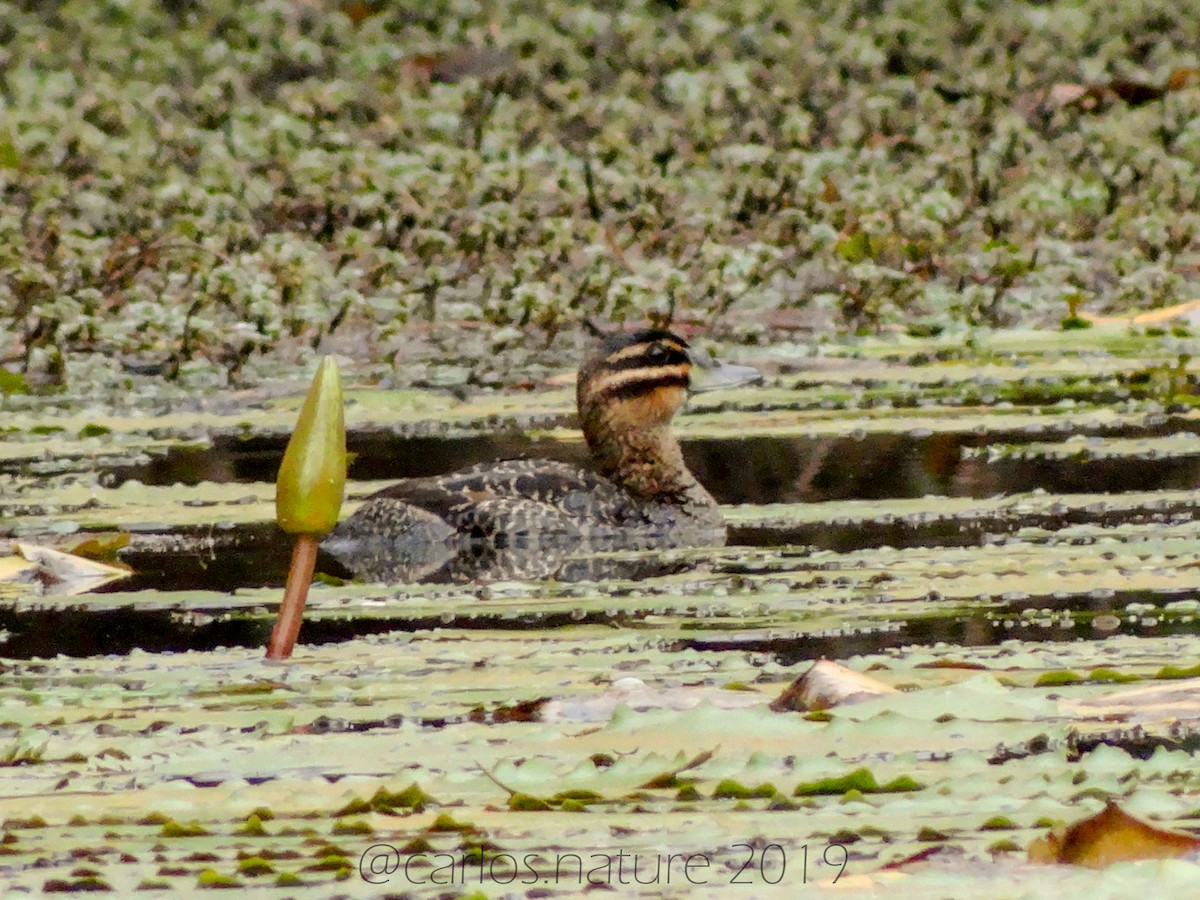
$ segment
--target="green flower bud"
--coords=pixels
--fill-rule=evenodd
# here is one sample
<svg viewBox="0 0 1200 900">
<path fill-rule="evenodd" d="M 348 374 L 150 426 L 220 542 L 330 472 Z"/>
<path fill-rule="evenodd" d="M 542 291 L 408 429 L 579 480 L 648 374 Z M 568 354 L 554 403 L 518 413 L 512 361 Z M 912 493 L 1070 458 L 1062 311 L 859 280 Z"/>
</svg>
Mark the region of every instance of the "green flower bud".
<svg viewBox="0 0 1200 900">
<path fill-rule="evenodd" d="M 344 493 L 347 463 L 343 403 L 339 372 L 333 359 L 326 355 L 317 370 L 284 455 L 277 479 L 276 502 L 277 522 L 284 531 L 294 534 L 324 535 L 336 525 Z"/>
</svg>

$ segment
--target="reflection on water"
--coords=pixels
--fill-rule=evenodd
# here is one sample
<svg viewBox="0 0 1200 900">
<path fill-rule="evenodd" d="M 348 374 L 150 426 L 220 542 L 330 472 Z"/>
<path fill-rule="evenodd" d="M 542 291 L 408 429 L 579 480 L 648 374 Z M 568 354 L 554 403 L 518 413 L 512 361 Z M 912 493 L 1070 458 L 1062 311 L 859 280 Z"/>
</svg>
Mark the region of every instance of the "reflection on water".
<svg viewBox="0 0 1200 900">
<path fill-rule="evenodd" d="M 988 460 L 972 454 L 964 458 L 963 449 L 1065 438 L 1018 430 L 916 436 L 891 433 L 848 437 L 767 437 L 692 440 L 682 443 L 687 465 L 721 504 L 806 502 L 852 499 L 915 498 L 931 495 L 980 498 L 1040 489 L 1055 493 L 1098 492 L 1191 488 L 1200 483 L 1200 457 L 1179 456 L 1114 458 L 1083 461 L 1077 458 Z M 348 476 L 353 480 L 385 480 L 441 474 L 475 464 L 499 459 L 527 457 L 553 459 L 585 466 L 590 462 L 583 442 L 533 441 L 520 435 L 455 438 L 400 438 L 385 432 L 350 437 L 348 450 L 355 455 Z M 271 439 L 222 439 L 209 448 L 177 448 L 146 463 L 113 468 L 105 474 L 106 483 L 115 485 L 132 478 L 149 485 L 274 481 L 284 442 Z M 1108 437 L 1153 437 L 1196 431 L 1195 421 L 1168 419 L 1152 426 L 1109 430 Z"/>
<path fill-rule="evenodd" d="M 920 436 L 889 434 L 828 438 L 697 439 L 683 444 L 687 465 L 723 505 L 943 496 L 984 498 L 1036 489 L 1064 493 L 1192 488 L 1200 482 L 1200 458 L 1028 459 L 990 461 L 962 450 L 987 444 L 1028 442 L 1045 434 L 992 431 L 985 435 L 963 433 Z M 135 588 L 231 590 L 241 586 L 282 584 L 288 562 L 288 543 L 273 526 L 237 529 L 201 550 L 195 540 L 154 544 L 140 539 L 123 557 L 136 571 Z M 390 568 L 357 573 L 368 580 L 457 582 L 484 579 L 616 580 L 664 574 L 652 558 L 613 560 L 593 554 L 610 548 L 542 545 L 534 547 L 468 547 L 431 566 L 405 567 L 403 559 Z M 519 435 L 458 438 L 400 438 L 385 431 L 352 436 L 352 479 L 395 479 L 443 473 L 482 461 L 518 457 L 542 457 L 587 465 L 583 443 L 536 442 Z M 968 546 L 1021 527 L 1057 527 L 1084 522 L 1109 523 L 1077 512 L 1074 518 L 914 523 L 900 521 L 802 524 L 786 531 L 742 527 L 730 530 L 731 544 L 754 546 L 801 544 L 842 552 L 875 546 Z M 133 478 L 148 484 L 273 480 L 282 449 L 279 440 L 222 440 L 210 448 L 179 448 L 146 464 L 115 469 L 106 474 L 111 484 Z M 1123 429 L 1119 435 L 1147 437 L 1180 432 L 1183 420 L 1168 419 L 1147 427 Z M 321 563 L 325 573 L 345 578 L 351 574 L 327 555 Z M 1175 512 L 1190 516 L 1195 510 L 1189 505 Z M 1139 521 L 1135 510 L 1125 521 Z"/>
<path fill-rule="evenodd" d="M 689 441 L 683 445 L 688 466 L 722 504 L 744 504 L 922 497 L 929 495 L 982 498 L 1040 488 L 1057 493 L 1193 488 L 1200 480 L 1200 458 L 1103 459 L 1089 462 L 1072 459 L 985 460 L 962 452 L 964 448 L 1031 440 L 1029 432 L 911 436 L 892 434 L 831 438 L 757 438 Z M 233 589 L 240 586 L 282 584 L 288 561 L 287 543 L 272 527 L 238 529 L 220 540 L 220 565 L 184 540 L 177 549 L 140 541 L 124 558 L 137 569 L 136 587 Z M 380 479 L 414 477 L 451 471 L 484 460 L 538 456 L 586 465 L 587 455 L 583 443 L 535 442 L 518 435 L 459 438 L 399 438 L 385 431 L 352 437 L 352 479 Z M 885 544 L 892 546 L 973 545 L 989 534 L 1025 525 L 1049 527 L 1067 522 L 1031 521 L 1021 522 L 929 523 L 921 527 L 902 522 L 802 525 L 786 533 L 749 528 L 734 529 L 729 537 L 734 544 L 764 546 L 786 542 L 843 551 Z M 614 562 L 566 552 L 589 548 L 493 548 L 481 546 L 422 572 L 420 580 L 465 581 L 482 578 L 553 578 L 557 580 L 604 580 L 643 577 L 656 572 L 652 560 Z M 134 478 L 148 484 L 272 480 L 283 448 L 279 441 L 260 439 L 220 441 L 211 448 L 179 448 L 146 464 L 113 470 L 106 475 L 111 484 Z M 1122 430 L 1122 436 L 1154 436 L 1181 431 L 1182 420 L 1164 420 L 1151 427 Z M 380 580 L 416 580 L 416 571 L 372 572 Z M 349 574 L 327 557 L 323 569 L 340 577 Z"/>
<path fill-rule="evenodd" d="M 962 614 L 960 605 L 940 616 L 934 613 L 907 620 L 901 618 L 884 626 L 790 635 L 732 634 L 715 628 L 664 647 L 667 651 L 731 651 L 771 653 L 784 666 L 816 658 L 843 659 L 853 655 L 875 653 L 888 648 L 944 643 L 967 647 L 987 646 L 1011 640 L 1034 641 L 1092 640 L 1118 633 L 1149 637 L 1195 634 L 1195 622 L 1186 616 L 1160 618 L 1153 622 L 1124 618 L 1111 630 L 1098 631 L 1091 621 L 1096 614 L 1119 612 L 1133 602 L 1158 607 L 1193 596 L 1189 590 L 1175 592 L 1115 591 L 1101 599 L 1079 595 L 1066 598 L 1035 597 L 980 613 Z M 150 652 L 200 650 L 237 646 L 256 647 L 264 645 L 273 623 L 268 619 L 229 617 L 216 608 L 181 616 L 170 610 L 133 608 L 96 612 L 81 608 L 38 608 L 16 611 L 0 607 L 0 628 L 12 632 L 3 655 L 12 658 L 122 654 L 136 647 Z M 468 629 L 526 629 L 539 632 L 562 627 L 604 624 L 636 628 L 649 611 L 616 613 L 569 608 L 516 621 L 504 611 L 494 612 L 482 601 L 470 615 L 453 618 L 453 627 Z M 400 603 L 392 616 L 305 619 L 299 643 L 320 644 L 393 631 L 415 631 L 447 626 L 442 615 L 406 616 Z M 1060 618 L 1049 625 L 1020 618 L 1022 610 L 1052 608 L 1086 610 L 1091 614 Z"/>
</svg>

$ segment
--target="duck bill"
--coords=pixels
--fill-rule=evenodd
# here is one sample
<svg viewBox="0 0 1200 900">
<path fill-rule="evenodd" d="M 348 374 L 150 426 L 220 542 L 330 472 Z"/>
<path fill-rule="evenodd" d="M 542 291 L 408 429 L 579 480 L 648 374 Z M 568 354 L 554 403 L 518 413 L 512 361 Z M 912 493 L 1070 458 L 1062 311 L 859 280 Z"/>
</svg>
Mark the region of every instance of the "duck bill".
<svg viewBox="0 0 1200 900">
<path fill-rule="evenodd" d="M 690 375 L 689 390 L 694 393 L 701 393 L 715 390 L 728 389 L 763 382 L 763 377 L 757 370 L 751 367 L 722 362 L 706 354 L 693 351 L 690 355 L 693 363 Z"/>
</svg>

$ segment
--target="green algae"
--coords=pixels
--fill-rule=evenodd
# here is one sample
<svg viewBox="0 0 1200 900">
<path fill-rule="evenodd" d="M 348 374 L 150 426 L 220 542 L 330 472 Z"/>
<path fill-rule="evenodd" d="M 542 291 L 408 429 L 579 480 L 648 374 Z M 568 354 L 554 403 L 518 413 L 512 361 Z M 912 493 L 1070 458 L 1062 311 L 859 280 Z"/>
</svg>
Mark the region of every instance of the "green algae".
<svg viewBox="0 0 1200 900">
<path fill-rule="evenodd" d="M 322 855 L 317 862 L 304 866 L 302 871 L 309 872 L 339 872 L 352 866 L 351 860 L 346 856 L 334 853 Z"/>
<path fill-rule="evenodd" d="M 810 782 L 802 782 L 793 791 L 793 796 L 840 795 L 861 798 L 863 794 L 886 793 L 898 793 L 923 790 L 923 786 L 907 775 L 899 776 L 881 785 L 870 770 L 861 768 L 842 776 L 832 777 Z"/>
<path fill-rule="evenodd" d="M 354 819 L 340 818 L 332 825 L 331 834 L 336 835 L 353 835 L 368 836 L 374 834 L 374 830 L 370 824 L 363 820 L 359 819 Z"/>
<path fill-rule="evenodd" d="M 234 833 L 251 836 L 262 836 L 267 833 L 261 818 L 255 814 L 251 814 L 239 828 Z"/>
<path fill-rule="evenodd" d="M 1158 679 L 1182 679 L 1200 677 L 1200 664 L 1186 668 L 1173 665 L 1164 666 L 1153 676 Z"/>
<path fill-rule="evenodd" d="M 536 812 L 547 811 L 553 809 L 553 805 L 548 801 L 533 795 L 522 793 L 513 793 L 508 800 L 508 808 L 513 811 Z"/>
<path fill-rule="evenodd" d="M 995 816 L 986 820 L 979 826 L 981 830 L 990 831 L 1015 829 L 1019 827 L 1010 818 L 1003 816 Z"/>
<path fill-rule="evenodd" d="M 275 873 L 275 867 L 269 860 L 255 856 L 239 860 L 238 865 L 238 872 L 243 875 L 254 877 Z"/>
<path fill-rule="evenodd" d="M 1086 680 L 1084 676 L 1072 671 L 1059 671 L 1057 672 L 1047 672 L 1040 675 L 1035 683 L 1035 687 L 1053 687 L 1067 685 L 1079 684 Z"/>
<path fill-rule="evenodd" d="M 159 833 L 162 838 L 189 838 L 207 836 L 212 833 L 198 822 L 180 823 L 171 819 L 163 824 Z"/>
<path fill-rule="evenodd" d="M 203 889 L 239 889 L 244 885 L 235 877 L 222 874 L 213 869 L 204 869 L 197 876 L 196 887 Z"/>
<path fill-rule="evenodd" d="M 771 784 L 764 784 L 751 788 L 745 786 L 732 779 L 725 779 L 717 784 L 711 795 L 713 799 L 738 799 L 765 798 L 769 799 L 775 797 L 778 793 L 777 789 Z"/>
</svg>

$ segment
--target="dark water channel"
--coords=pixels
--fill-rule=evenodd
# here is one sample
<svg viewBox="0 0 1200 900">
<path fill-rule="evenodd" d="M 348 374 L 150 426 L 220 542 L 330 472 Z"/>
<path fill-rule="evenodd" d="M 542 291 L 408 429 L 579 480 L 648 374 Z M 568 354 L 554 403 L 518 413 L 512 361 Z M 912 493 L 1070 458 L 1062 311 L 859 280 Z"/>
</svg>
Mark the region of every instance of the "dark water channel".
<svg viewBox="0 0 1200 900">
<path fill-rule="evenodd" d="M 1042 429 L 978 434 L 953 433 L 922 436 L 887 434 L 837 438 L 771 437 L 689 441 L 683 446 L 688 465 L 721 504 L 760 504 L 946 496 L 984 498 L 1039 489 L 1060 494 L 1191 488 L 1200 483 L 1200 456 L 1147 459 L 1012 459 L 990 462 L 963 451 L 991 444 L 1010 444 L 1053 439 Z M 756 547 L 799 545 L 842 552 L 879 546 L 906 547 L 973 546 L 1025 527 L 1058 528 L 1074 524 L 1115 524 L 1194 515 L 1200 504 L 1182 503 L 1176 507 L 1106 513 L 1077 510 L 1059 515 L 977 517 L 969 521 L 912 522 L 901 520 L 805 523 L 790 527 L 733 527 L 728 538 L 730 545 Z M 289 560 L 288 543 L 272 525 L 224 529 L 198 528 L 177 533 L 182 540 L 140 540 L 122 556 L 137 574 L 112 589 L 210 589 L 228 591 L 247 586 L 282 585 Z M 380 430 L 350 436 L 352 494 L 355 481 L 384 480 L 439 474 L 479 462 L 518 457 L 541 457 L 586 465 L 589 459 L 583 442 L 534 441 L 517 434 L 454 438 L 402 437 Z M 113 468 L 102 477 L 113 486 L 131 479 L 150 485 L 273 481 L 285 445 L 282 439 L 219 438 L 208 448 L 178 447 L 145 464 Z M 1184 422 L 1166 420 L 1153 427 L 1123 430 L 1121 437 L 1147 437 L 1177 433 Z M 188 550 L 203 537 L 205 552 Z"/>
<path fill-rule="evenodd" d="M 687 465 L 722 504 L 755 504 L 941 496 L 983 498 L 1040 489 L 1058 494 L 1194 488 L 1200 481 L 1200 457 L 1089 459 L 1085 457 L 987 460 L 964 451 L 985 446 L 1061 440 L 1079 430 L 1058 432 L 1052 419 L 1047 427 L 1006 432 L 931 434 L 866 434 L 840 438 L 766 437 L 685 442 Z M 228 592 L 243 587 L 283 585 L 291 542 L 272 525 L 182 530 L 170 535 L 139 535 L 121 558 L 135 570 L 134 577 L 110 586 L 113 591 L 202 589 Z M 1070 525 L 1192 519 L 1200 509 L 1200 502 L 1177 502 L 1170 508 L 1074 511 L 1064 514 L 946 520 L 825 522 L 784 527 L 737 527 L 730 529 L 730 546 L 798 546 L 842 552 L 880 546 L 903 547 L 976 546 L 1030 526 L 1052 530 Z M 0 610 L 0 626 L 21 635 L 6 646 L 5 655 L 121 653 L 136 645 L 151 650 L 263 644 L 270 623 L 215 614 L 186 622 L 176 614 L 135 611 L 91 614 L 57 610 L 15 614 Z M 540 457 L 587 464 L 583 442 L 534 441 L 517 434 L 454 438 L 400 436 L 382 429 L 354 434 L 350 440 L 352 481 L 395 479 L 441 473 L 478 462 L 515 457 Z M 970 647 L 1016 637 L 1033 640 L 1096 636 L 1082 623 L 1070 633 L 1024 625 L 1014 632 L 983 616 L 950 615 L 900 623 L 885 631 L 759 640 L 698 635 L 691 645 L 699 649 L 736 649 L 768 651 L 787 661 L 823 656 L 836 657 L 897 645 L 945 640 Z M 273 481 L 284 446 L 284 439 L 220 437 L 209 448 L 178 447 L 144 464 L 113 467 L 102 474 L 107 485 L 133 480 L 152 485 Z M 441 625 L 401 618 L 306 622 L 302 641 L 342 640 L 360 634 Z M 1098 429 L 1093 435 L 1107 437 L 1157 437 L 1197 428 L 1194 422 L 1166 418 L 1140 428 Z M 486 615 L 462 627 L 489 627 Z M 529 628 L 554 627 L 555 623 L 538 618 Z M 1111 609 L 1134 600 L 1116 596 Z M 1138 601 L 1164 603 L 1174 598 L 1155 597 Z M 664 574 L 642 566 L 641 575 Z M 489 624 L 511 629 L 512 622 Z"/>
<path fill-rule="evenodd" d="M 684 455 L 691 470 L 722 504 L 760 504 L 860 499 L 915 498 L 931 495 L 982 498 L 1041 489 L 1054 493 L 1105 492 L 1191 488 L 1200 484 L 1200 457 L 1133 457 L 1112 459 L 1050 458 L 985 460 L 962 452 L 991 445 L 1015 445 L 1063 440 L 1076 433 L 1113 438 L 1150 438 L 1199 431 L 1193 420 L 1163 417 L 1157 424 L 1136 427 L 1060 430 L 1052 420 L 1039 429 L 922 435 L 889 433 L 844 437 L 760 437 L 685 441 Z M 588 465 L 588 455 L 583 442 L 535 441 L 518 434 L 452 438 L 399 436 L 382 429 L 351 435 L 347 447 L 354 456 L 349 473 L 350 480 L 387 480 L 440 474 L 477 463 L 516 457 L 547 458 Z M 143 464 L 113 467 L 103 474 L 105 483 L 114 486 L 133 479 L 149 485 L 274 481 L 286 441 L 281 438 L 222 438 L 207 448 L 179 447 Z"/>
</svg>

